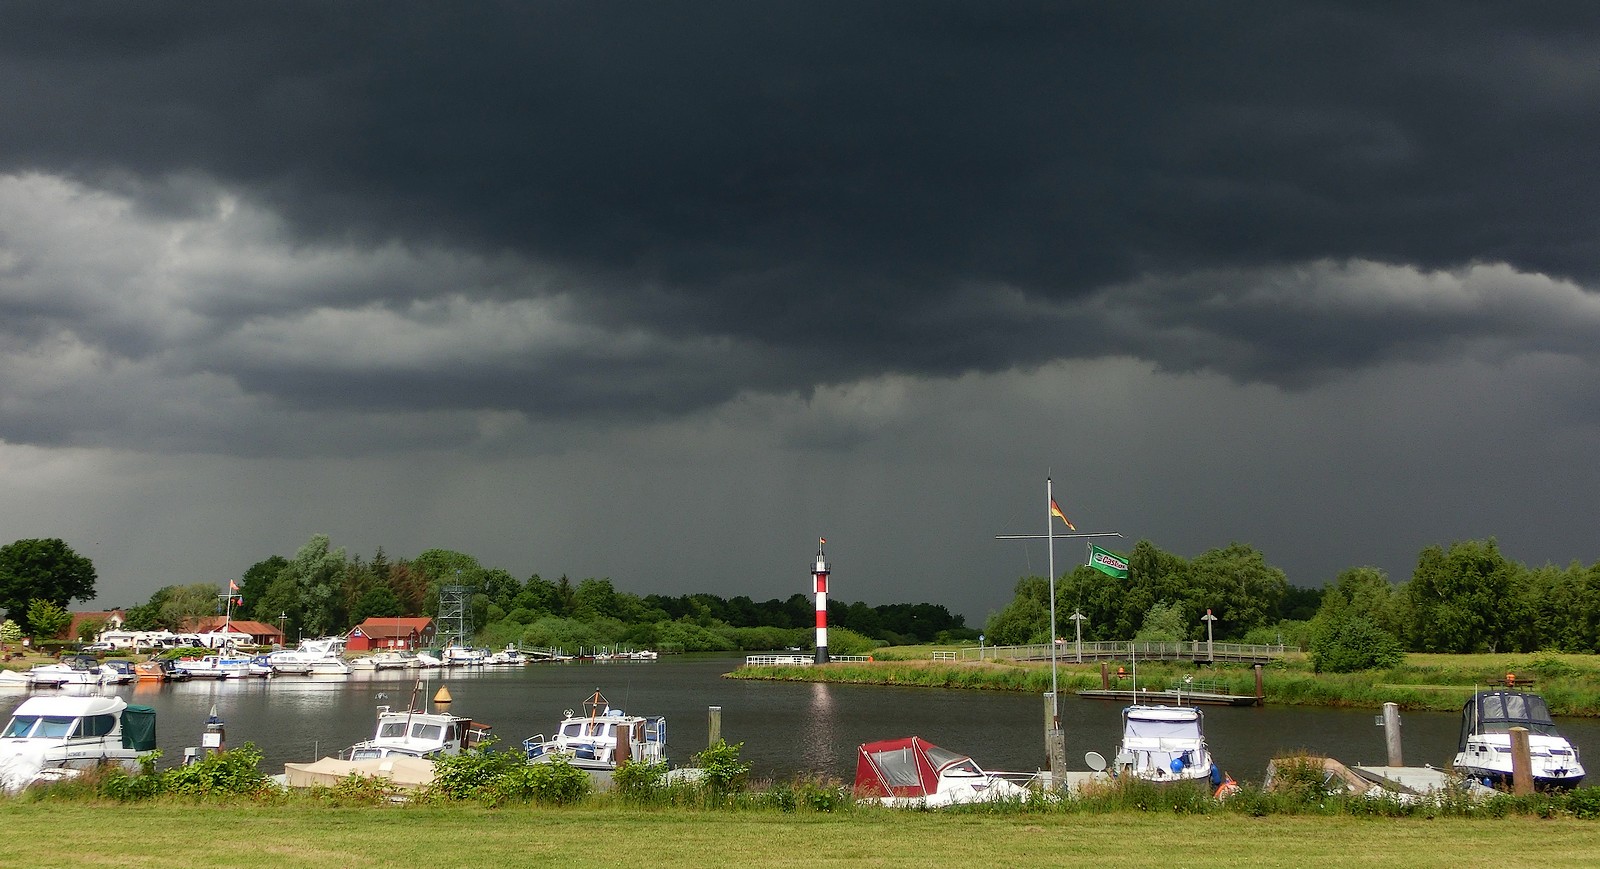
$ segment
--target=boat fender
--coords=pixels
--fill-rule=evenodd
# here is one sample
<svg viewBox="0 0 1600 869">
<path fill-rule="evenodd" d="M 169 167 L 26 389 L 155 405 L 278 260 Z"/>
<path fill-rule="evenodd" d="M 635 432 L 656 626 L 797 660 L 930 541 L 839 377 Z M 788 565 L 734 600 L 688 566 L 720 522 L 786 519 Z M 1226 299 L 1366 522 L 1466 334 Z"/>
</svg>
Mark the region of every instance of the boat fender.
<svg viewBox="0 0 1600 869">
<path fill-rule="evenodd" d="M 1184 760 L 1181 756 L 1172 760 L 1169 765 L 1171 770 L 1174 774 L 1178 774 L 1182 772 L 1185 766 Z"/>
<path fill-rule="evenodd" d="M 874 657 L 872 655 L 868 655 L 867 658 L 867 662 L 870 662 L 869 663 L 874 661 Z"/>
<path fill-rule="evenodd" d="M 1220 770 L 1215 763 L 1212 763 L 1209 772 L 1209 778 L 1211 783 L 1216 786 L 1220 787 L 1224 782 L 1222 774 Z"/>
</svg>

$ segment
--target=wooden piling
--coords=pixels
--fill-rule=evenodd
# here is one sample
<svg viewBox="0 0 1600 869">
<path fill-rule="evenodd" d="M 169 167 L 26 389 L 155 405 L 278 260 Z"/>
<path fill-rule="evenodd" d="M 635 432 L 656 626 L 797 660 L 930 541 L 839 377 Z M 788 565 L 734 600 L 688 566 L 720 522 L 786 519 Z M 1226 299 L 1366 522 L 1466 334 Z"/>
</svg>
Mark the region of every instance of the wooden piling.
<svg viewBox="0 0 1600 869">
<path fill-rule="evenodd" d="M 1387 752 L 1387 762 L 1390 767 L 1404 767 L 1403 759 L 1401 731 L 1401 723 L 1398 704 L 1393 702 L 1385 702 L 1383 706 L 1383 722 Z"/>
<path fill-rule="evenodd" d="M 708 747 L 713 747 L 722 739 L 721 732 L 721 706 L 708 706 Z"/>
<path fill-rule="evenodd" d="M 1100 664 L 1100 672 L 1102 680 L 1102 690 L 1109 690 L 1110 688 L 1108 665 L 1103 660 Z"/>
<path fill-rule="evenodd" d="M 1513 774 L 1512 779 L 1512 792 L 1516 795 L 1528 795 L 1534 792 L 1531 768 L 1531 755 L 1528 729 L 1523 727 L 1511 727 L 1509 731 L 1511 748 Z"/>
<path fill-rule="evenodd" d="M 1263 671 L 1262 665 L 1258 663 L 1253 666 L 1255 683 L 1255 689 L 1256 705 L 1260 706 L 1264 704 Z"/>
<path fill-rule="evenodd" d="M 1059 725 L 1055 693 L 1045 692 L 1045 750 L 1054 785 L 1058 786 L 1064 779 L 1066 771 L 1066 762 L 1064 732 Z"/>
</svg>

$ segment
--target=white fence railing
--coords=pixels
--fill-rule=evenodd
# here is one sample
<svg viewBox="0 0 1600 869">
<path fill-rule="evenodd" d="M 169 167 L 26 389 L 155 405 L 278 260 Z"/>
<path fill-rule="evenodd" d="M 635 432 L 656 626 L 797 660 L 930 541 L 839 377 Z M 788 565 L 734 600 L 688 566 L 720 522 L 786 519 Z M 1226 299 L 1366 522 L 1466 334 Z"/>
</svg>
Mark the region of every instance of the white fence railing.
<svg viewBox="0 0 1600 869">
<path fill-rule="evenodd" d="M 1215 661 L 1228 662 L 1262 662 L 1280 659 L 1286 652 L 1283 644 L 1250 644 L 1197 641 L 1157 642 L 1127 641 L 1063 641 L 1055 644 L 1054 655 L 1058 660 L 1087 661 L 1126 659 Z M 990 646 L 957 650 L 960 658 L 973 660 L 1004 659 L 1042 660 L 1051 658 L 1052 650 L 1048 643 L 1017 646 Z"/>
<path fill-rule="evenodd" d="M 763 654 L 759 655 L 747 655 L 745 666 L 809 666 L 815 663 L 814 656 L 799 654 Z M 829 663 L 858 663 L 873 662 L 873 657 L 868 655 L 829 655 Z"/>
</svg>

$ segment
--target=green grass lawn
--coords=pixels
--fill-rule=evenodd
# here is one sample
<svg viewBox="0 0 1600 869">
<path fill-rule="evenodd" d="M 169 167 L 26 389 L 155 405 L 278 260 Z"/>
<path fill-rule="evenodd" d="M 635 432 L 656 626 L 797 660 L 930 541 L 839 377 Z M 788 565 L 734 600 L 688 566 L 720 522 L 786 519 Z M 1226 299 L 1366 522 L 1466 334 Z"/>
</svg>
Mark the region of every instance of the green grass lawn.
<svg viewBox="0 0 1600 869">
<path fill-rule="evenodd" d="M 1600 866 L 1600 829 L 1594 822 L 1568 819 L 1358 819 L 1343 817 L 1182 816 L 1121 812 L 1103 815 L 994 815 L 872 811 L 843 814 L 628 809 L 619 807 L 557 809 L 450 807 L 335 808 L 318 806 L 105 805 L 0 802 L 0 820 L 9 841 L 0 851 L 0 866 L 191 867 L 229 866 L 372 867 L 628 866 L 633 867 L 775 866 L 1092 865 L 1096 867 L 1271 866 L 1396 866 L 1411 867 Z"/>
</svg>

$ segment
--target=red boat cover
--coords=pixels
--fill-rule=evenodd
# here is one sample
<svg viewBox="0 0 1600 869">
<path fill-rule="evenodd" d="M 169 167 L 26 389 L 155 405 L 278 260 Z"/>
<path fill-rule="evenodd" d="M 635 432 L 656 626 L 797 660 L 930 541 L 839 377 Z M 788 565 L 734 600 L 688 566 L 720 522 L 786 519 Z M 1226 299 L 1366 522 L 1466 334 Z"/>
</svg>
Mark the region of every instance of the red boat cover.
<svg viewBox="0 0 1600 869">
<path fill-rule="evenodd" d="M 972 764 L 970 759 L 927 742 L 918 736 L 862 744 L 859 748 L 854 793 L 858 797 L 927 797 L 937 793 L 940 771 L 956 763 Z"/>
</svg>

